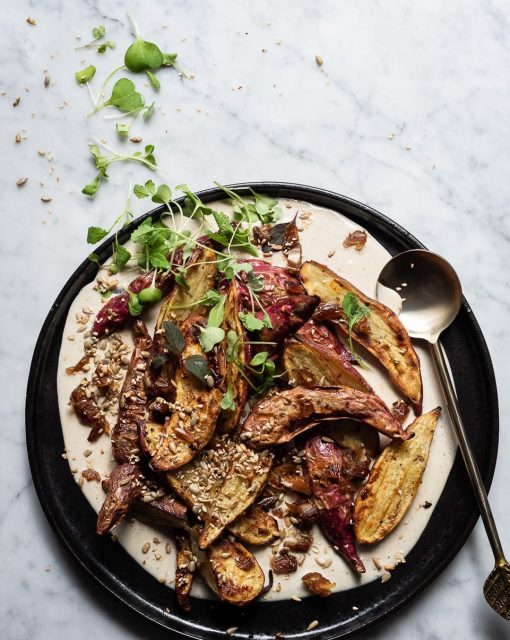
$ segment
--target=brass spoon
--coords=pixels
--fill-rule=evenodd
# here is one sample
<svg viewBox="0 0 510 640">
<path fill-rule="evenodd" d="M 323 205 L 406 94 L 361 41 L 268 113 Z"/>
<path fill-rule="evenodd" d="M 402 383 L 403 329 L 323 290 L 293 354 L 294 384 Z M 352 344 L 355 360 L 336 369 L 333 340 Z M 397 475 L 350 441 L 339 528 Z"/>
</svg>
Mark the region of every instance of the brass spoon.
<svg viewBox="0 0 510 640">
<path fill-rule="evenodd" d="M 486 601 L 499 614 L 510 622 L 510 566 L 505 558 L 481 476 L 465 431 L 452 381 L 438 340 L 440 335 L 454 320 L 460 308 L 462 292 L 459 278 L 451 265 L 440 256 L 431 252 L 420 249 L 407 251 L 393 257 L 385 266 L 378 277 L 377 298 L 383 302 L 388 289 L 398 291 L 402 299 L 402 309 L 399 317 L 411 337 L 423 339 L 429 342 L 432 356 L 446 399 L 448 409 L 465 463 L 477 500 L 482 518 L 495 558 L 495 566 L 485 581 L 483 590 Z"/>
</svg>

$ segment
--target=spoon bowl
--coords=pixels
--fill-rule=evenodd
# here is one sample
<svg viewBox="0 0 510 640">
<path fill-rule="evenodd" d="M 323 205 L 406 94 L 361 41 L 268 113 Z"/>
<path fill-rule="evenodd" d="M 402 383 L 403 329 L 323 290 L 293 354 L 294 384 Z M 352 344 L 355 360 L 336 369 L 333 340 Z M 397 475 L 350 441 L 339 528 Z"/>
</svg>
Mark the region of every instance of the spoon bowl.
<svg viewBox="0 0 510 640">
<path fill-rule="evenodd" d="M 441 332 L 451 324 L 457 315 L 462 301 L 462 290 L 460 281 L 453 267 L 443 257 L 428 251 L 419 249 L 404 252 L 393 257 L 385 266 L 379 276 L 377 286 L 377 298 L 382 299 L 384 295 L 384 288 L 396 291 L 400 294 L 402 307 L 399 317 L 411 337 L 424 339 L 432 343 L 437 341 Z"/>
</svg>

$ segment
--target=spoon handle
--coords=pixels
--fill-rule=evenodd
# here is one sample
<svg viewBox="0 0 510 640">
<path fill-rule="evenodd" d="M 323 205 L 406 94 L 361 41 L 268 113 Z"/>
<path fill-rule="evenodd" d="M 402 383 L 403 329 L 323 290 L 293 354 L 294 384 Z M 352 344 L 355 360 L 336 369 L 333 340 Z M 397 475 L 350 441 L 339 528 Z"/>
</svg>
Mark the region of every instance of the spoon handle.
<svg viewBox="0 0 510 640">
<path fill-rule="evenodd" d="M 451 379 L 440 344 L 437 342 L 430 345 L 434 363 L 440 379 L 441 385 L 446 397 L 448 409 L 465 463 L 475 494 L 486 531 L 497 563 L 505 561 L 503 551 L 481 475 L 467 437 L 461 416 L 458 403 Z"/>
</svg>

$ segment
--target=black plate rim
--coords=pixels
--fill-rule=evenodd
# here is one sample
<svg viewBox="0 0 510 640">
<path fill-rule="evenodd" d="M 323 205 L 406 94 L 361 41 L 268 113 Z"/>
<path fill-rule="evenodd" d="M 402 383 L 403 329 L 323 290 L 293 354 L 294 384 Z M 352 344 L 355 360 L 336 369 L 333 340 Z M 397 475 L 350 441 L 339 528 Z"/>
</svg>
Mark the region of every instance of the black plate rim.
<svg viewBox="0 0 510 640">
<path fill-rule="evenodd" d="M 46 334 L 50 328 L 56 312 L 66 296 L 69 289 L 79 275 L 90 268 L 90 261 L 84 260 L 66 282 L 50 310 L 41 329 L 34 351 L 27 386 L 25 414 L 26 418 L 26 438 L 29 462 L 36 492 L 46 517 L 57 538 L 78 565 L 95 585 L 99 585 L 113 598 L 147 620 L 163 629 L 172 631 L 185 638 L 201 638 L 181 629 L 169 626 L 140 608 L 145 601 L 131 592 L 128 597 L 96 575 L 83 559 L 81 551 L 74 548 L 72 541 L 68 539 L 45 493 L 44 478 L 37 455 L 37 431 L 34 418 L 37 396 L 34 383 L 41 374 L 40 370 Z M 393 234 L 412 248 L 427 248 L 403 227 L 373 208 L 352 198 L 321 188 L 286 182 L 263 181 L 236 183 L 227 186 L 243 195 L 249 195 L 251 189 L 277 197 L 287 197 L 309 202 L 314 205 L 329 207 L 339 212 L 342 207 L 351 207 L 370 217 L 375 226 Z M 476 339 L 488 386 L 488 403 L 493 422 L 491 447 L 487 453 L 486 467 L 483 476 L 485 486 L 488 491 L 493 478 L 497 455 L 499 429 L 497 387 L 491 358 L 480 327 L 467 301 L 463 296 L 462 310 L 467 312 L 472 331 Z M 444 570 L 464 545 L 479 516 L 478 509 L 474 506 L 471 516 L 462 533 L 455 541 L 444 556 L 432 567 L 427 577 L 401 602 L 389 607 L 350 632 L 343 634 L 342 638 L 351 637 L 370 628 L 410 602 Z M 120 235 L 121 242 L 125 240 L 136 226 L 149 216 L 159 216 L 164 210 L 164 206 L 159 206 L 137 218 Z M 198 196 L 206 202 L 224 198 L 225 194 L 217 187 L 196 192 Z M 308 633 L 298 633 L 288 637 L 300 638 L 309 637 L 334 638 L 339 636 L 331 633 L 332 629 L 319 629 Z M 113 243 L 111 239 L 104 242 L 96 252 L 102 262 L 110 255 Z M 458 452 L 456 463 L 461 456 Z M 201 625 L 195 625 L 198 631 Z"/>
</svg>

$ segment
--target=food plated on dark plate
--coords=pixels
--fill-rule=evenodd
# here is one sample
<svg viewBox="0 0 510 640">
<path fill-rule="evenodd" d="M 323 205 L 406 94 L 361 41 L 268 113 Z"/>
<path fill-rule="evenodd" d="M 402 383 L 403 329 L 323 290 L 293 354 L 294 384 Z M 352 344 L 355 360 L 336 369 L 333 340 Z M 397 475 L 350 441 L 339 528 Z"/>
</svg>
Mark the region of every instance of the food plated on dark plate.
<svg viewBox="0 0 510 640">
<path fill-rule="evenodd" d="M 69 463 L 67 472 L 84 496 L 79 502 L 96 525 L 84 534 L 97 536 L 93 546 L 128 559 L 128 565 L 158 596 L 152 599 L 144 594 L 145 614 L 167 627 L 198 637 L 226 631 L 223 620 L 203 611 L 207 602 L 233 611 L 229 635 L 256 633 L 264 637 L 323 629 L 333 637 L 352 633 L 386 614 L 376 603 L 381 596 L 393 609 L 425 585 L 438 571 L 422 564 L 432 519 L 442 516 L 442 502 L 458 491 L 457 448 L 429 354 L 423 346 L 411 340 L 398 318 L 399 296 L 384 305 L 374 299 L 377 276 L 390 255 L 384 244 L 412 242 L 403 232 L 388 231 L 379 217 L 371 229 L 369 212 L 347 200 L 341 215 L 341 201 L 323 192 L 257 187 L 253 190 L 215 191 L 153 213 L 134 226 L 123 243 L 132 257 L 119 271 L 109 257 L 68 296 L 59 326 L 61 342 L 54 359 L 63 447 L 55 454 Z M 258 610 L 278 602 L 300 610 L 298 618 L 269 623 L 255 620 Z M 450 526 L 467 534 L 475 515 L 455 512 Z M 496 444 L 485 443 L 489 478 Z M 332 614 L 339 601 L 346 603 L 343 619 Z M 439 537 L 437 552 L 454 532 Z M 421 568 L 413 578 L 408 566 Z M 201 620 L 210 631 L 199 630 Z"/>
</svg>

